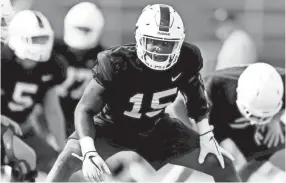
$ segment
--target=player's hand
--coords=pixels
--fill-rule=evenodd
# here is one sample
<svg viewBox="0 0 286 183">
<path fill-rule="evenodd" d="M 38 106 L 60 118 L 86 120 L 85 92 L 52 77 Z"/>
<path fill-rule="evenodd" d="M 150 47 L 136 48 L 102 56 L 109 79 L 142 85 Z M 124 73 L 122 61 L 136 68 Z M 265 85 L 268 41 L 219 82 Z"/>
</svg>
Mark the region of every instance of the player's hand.
<svg viewBox="0 0 286 183">
<path fill-rule="evenodd" d="M 234 159 L 230 153 L 229 153 L 224 149 L 220 146 L 218 144 L 214 137 L 213 132 L 211 131 L 205 133 L 200 136 L 200 149 L 199 162 L 201 165 L 204 161 L 206 156 L 210 153 L 215 154 L 222 168 L 226 167 L 225 166 L 223 155 L 227 157 L 233 161 Z"/>
<path fill-rule="evenodd" d="M 85 154 L 83 158 L 81 157 L 76 156 L 78 155 L 72 154 L 76 157 L 82 160 L 83 162 L 82 168 L 83 174 L 86 180 L 93 182 L 104 181 L 104 173 L 111 174 L 111 173 L 106 163 L 105 162 L 99 155 L 96 151 L 90 151 Z"/>
<path fill-rule="evenodd" d="M 272 147 L 276 147 L 279 143 L 285 143 L 284 135 L 281 127 L 281 123 L 280 120 L 276 119 L 265 125 L 257 127 L 257 131 L 261 130 L 263 133 L 266 129 L 265 137 L 264 135 L 263 139 L 258 139 L 260 140 L 255 139 L 258 145 L 260 145 L 262 140 L 262 142 L 265 146 L 266 144 L 268 148 Z"/>
<path fill-rule="evenodd" d="M 8 126 L 11 127 L 12 131 L 17 135 L 21 136 L 23 135 L 22 131 L 20 127 L 16 122 L 5 116 L 1 115 L 1 124 L 8 127 Z"/>
</svg>

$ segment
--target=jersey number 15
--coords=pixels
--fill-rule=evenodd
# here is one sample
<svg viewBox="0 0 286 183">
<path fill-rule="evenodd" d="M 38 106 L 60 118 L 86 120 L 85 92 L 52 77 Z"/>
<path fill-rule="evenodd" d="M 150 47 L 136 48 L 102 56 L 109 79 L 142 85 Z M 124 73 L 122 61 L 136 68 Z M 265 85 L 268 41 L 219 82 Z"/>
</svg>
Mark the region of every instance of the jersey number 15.
<svg viewBox="0 0 286 183">
<path fill-rule="evenodd" d="M 153 95 L 151 103 L 151 108 L 154 110 L 144 113 L 149 117 L 153 117 L 160 113 L 163 110 L 170 104 L 174 101 L 170 102 L 162 103 L 160 103 L 160 99 L 163 99 L 164 97 L 168 97 L 176 94 L 177 92 L 177 88 L 172 88 L 174 89 L 171 89 L 155 93 Z M 140 110 L 142 106 L 142 103 L 144 94 L 141 94 L 139 93 L 130 98 L 130 102 L 135 104 L 133 106 L 133 107 L 131 111 L 125 111 L 124 114 L 130 117 L 136 118 L 140 118 L 142 115 L 142 113 L 140 113 Z"/>
</svg>

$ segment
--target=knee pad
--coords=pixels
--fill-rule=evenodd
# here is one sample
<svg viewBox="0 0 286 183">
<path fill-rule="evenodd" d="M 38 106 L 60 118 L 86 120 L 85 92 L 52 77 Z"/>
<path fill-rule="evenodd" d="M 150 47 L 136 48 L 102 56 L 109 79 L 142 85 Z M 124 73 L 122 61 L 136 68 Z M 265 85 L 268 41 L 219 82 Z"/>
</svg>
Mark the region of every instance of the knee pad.
<svg viewBox="0 0 286 183">
<path fill-rule="evenodd" d="M 8 129 L 3 133 L 2 141 L 3 140 L 4 147 L 7 159 L 8 159 L 8 165 L 12 167 L 12 177 L 18 181 L 33 181 L 37 175 L 36 166 L 36 155 L 35 151 L 18 137 L 13 134 L 12 130 Z"/>
</svg>

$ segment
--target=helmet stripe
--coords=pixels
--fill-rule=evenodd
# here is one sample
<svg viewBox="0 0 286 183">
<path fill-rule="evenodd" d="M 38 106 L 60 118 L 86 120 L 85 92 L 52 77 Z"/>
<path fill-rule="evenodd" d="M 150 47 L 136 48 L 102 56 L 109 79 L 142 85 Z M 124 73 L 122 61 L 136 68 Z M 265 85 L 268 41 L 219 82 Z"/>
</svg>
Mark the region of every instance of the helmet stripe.
<svg viewBox="0 0 286 183">
<path fill-rule="evenodd" d="M 44 28 L 44 27 L 43 23 L 41 19 L 35 11 L 35 15 L 36 17 L 40 28 Z"/>
<path fill-rule="evenodd" d="M 170 11 L 169 7 L 164 6 L 160 6 L 160 20 L 159 31 L 162 31 L 169 32 L 170 18 Z"/>
</svg>

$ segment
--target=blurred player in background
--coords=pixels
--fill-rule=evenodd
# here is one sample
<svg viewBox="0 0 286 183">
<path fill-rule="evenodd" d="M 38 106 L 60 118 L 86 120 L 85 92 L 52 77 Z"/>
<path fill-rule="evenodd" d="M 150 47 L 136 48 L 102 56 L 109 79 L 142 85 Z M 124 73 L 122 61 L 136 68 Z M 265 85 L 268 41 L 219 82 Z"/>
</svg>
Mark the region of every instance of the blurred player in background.
<svg viewBox="0 0 286 183">
<path fill-rule="evenodd" d="M 7 42 L 8 34 L 8 26 L 14 15 L 15 15 L 15 11 L 10 0 L 3 0 L 0 2 L 1 8 L 1 46 Z"/>
<path fill-rule="evenodd" d="M 216 70 L 231 67 L 239 66 L 245 64 L 250 64 L 256 62 L 257 56 L 256 46 L 252 38 L 247 32 L 237 26 L 237 17 L 233 13 L 229 12 L 224 9 L 217 9 L 214 13 L 214 18 L 218 26 L 216 31 L 216 35 L 218 39 L 220 39 L 223 43 L 222 47 L 218 55 L 217 59 Z"/>
<path fill-rule="evenodd" d="M 69 67 L 67 69 L 67 77 L 63 84 L 59 88 L 59 93 L 61 96 L 61 103 L 66 121 L 67 134 L 70 135 L 74 130 L 74 111 L 77 104 L 82 95 L 85 88 L 92 78 L 91 68 L 94 66 L 97 54 L 101 51 L 103 51 L 103 48 L 100 44 L 100 39 L 104 26 L 104 18 L 99 8 L 95 4 L 88 2 L 83 2 L 72 7 L 65 17 L 64 24 L 64 43 L 60 42 L 55 42 L 55 50 L 66 58 L 69 63 Z"/>
<path fill-rule="evenodd" d="M 285 165 L 281 167 L 281 165 L 273 166 L 268 160 L 274 153 L 285 148 L 285 104 L 284 100 L 285 80 L 285 69 L 281 68 L 275 68 L 268 64 L 264 63 L 257 63 L 247 66 L 229 68 L 215 71 L 204 78 L 207 91 L 212 104 L 210 115 L 210 124 L 215 125 L 214 133 L 219 142 L 223 142 L 227 139 L 231 139 L 234 142 L 245 157 L 248 163 L 241 168 L 240 174 L 244 182 L 250 179 L 253 173 L 257 173 L 261 176 L 274 180 L 285 180 L 285 174 L 278 167 L 285 171 Z M 187 116 L 179 110 L 182 101 L 182 97 L 175 102 L 177 107 L 174 110 L 181 120 L 186 120 Z M 280 160 L 285 163 L 285 154 L 283 159 Z"/>
<path fill-rule="evenodd" d="M 1 0 L 0 5 L 1 11 L 1 45 L 7 42 L 8 34 L 8 26 L 14 15 L 18 12 L 22 10 L 29 9 L 31 5 L 33 0 L 12 0 L 14 1 L 8 0 Z"/>
<path fill-rule="evenodd" d="M 156 4 L 145 7 L 136 24 L 135 38 L 136 44 L 113 47 L 98 54 L 96 64 L 93 70 L 93 78 L 86 88 L 82 97 L 75 110 L 75 125 L 76 131 L 71 136 L 48 176 L 46 181 L 67 181 L 72 174 L 81 169 L 87 181 L 103 181 L 105 173 L 111 173 L 104 160 L 121 151 L 129 150 L 135 151 L 149 161 L 155 169 L 159 169 L 168 162 L 192 168 L 212 175 L 216 181 L 240 181 L 231 161 L 232 157 L 223 149 L 218 146 L 208 122 L 208 115 L 209 107 L 204 88 L 199 72 L 202 67 L 202 58 L 199 50 L 195 45 L 184 43 L 185 29 L 180 15 L 170 6 L 161 4 Z M 188 97 L 187 103 L 188 115 L 194 118 L 198 127 L 198 133 L 185 127 L 179 120 L 170 117 L 164 113 L 164 109 L 175 100 L 179 89 Z M 82 155 L 83 159 L 82 163 L 73 157 L 72 153 Z"/>
<path fill-rule="evenodd" d="M 37 118 L 40 106 L 43 105 L 44 114 L 50 128 L 49 129 L 54 136 L 59 147 L 62 148 L 65 142 L 66 138 L 64 134 L 65 129 L 64 120 L 55 86 L 61 83 L 65 78 L 65 73 L 63 67 L 65 63 L 58 55 L 52 54 L 52 50 L 54 39 L 54 33 L 47 18 L 40 12 L 28 10 L 24 10 L 16 14 L 10 23 L 9 28 L 9 32 L 8 45 L 5 45 L 1 52 L 1 113 L 15 121 L 20 125 L 23 131 L 23 140 L 35 150 L 38 157 L 38 163 L 39 169 L 45 172 L 49 171 L 55 157 L 57 156 L 57 152 L 48 145 L 45 140 L 38 137 L 32 129 L 37 127 Z M 17 151 L 21 153 L 22 149 Z"/>
<path fill-rule="evenodd" d="M 10 182 L 15 182 L 13 181 L 20 182 L 25 181 L 34 182 L 37 175 L 36 166 L 36 156 L 35 151 L 24 142 L 19 136 L 23 136 L 20 126 L 14 121 L 10 119 L 5 116 L 1 115 L 1 182 L 5 180 L 3 178 L 7 176 L 7 181 Z M 9 177 L 5 170 L 5 165 L 10 166 L 12 170 Z"/>
</svg>

